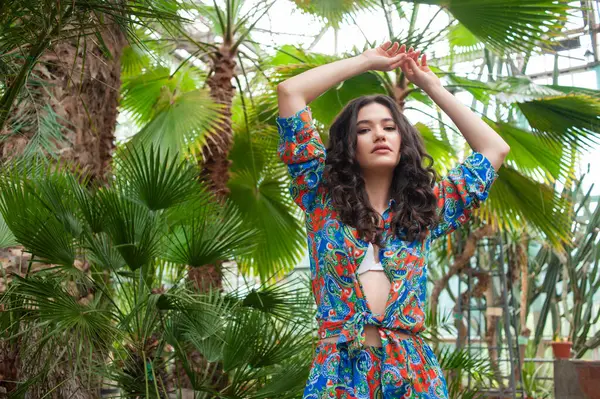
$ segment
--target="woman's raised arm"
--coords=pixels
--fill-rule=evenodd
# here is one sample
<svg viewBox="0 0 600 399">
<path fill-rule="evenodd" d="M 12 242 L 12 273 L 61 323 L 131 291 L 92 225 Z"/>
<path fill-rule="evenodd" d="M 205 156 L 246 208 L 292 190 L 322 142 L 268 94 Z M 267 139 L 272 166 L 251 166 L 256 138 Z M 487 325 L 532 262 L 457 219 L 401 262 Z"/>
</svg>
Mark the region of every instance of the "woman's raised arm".
<svg viewBox="0 0 600 399">
<path fill-rule="evenodd" d="M 400 62 L 406 55 L 404 46 L 400 47 L 398 43 L 387 42 L 374 49 L 370 49 L 359 55 L 313 68 L 286 80 L 278 85 L 278 97 L 279 115 L 285 118 L 293 115 L 326 91 L 332 87 L 352 77 L 370 70 L 388 71 L 397 68 Z"/>
</svg>

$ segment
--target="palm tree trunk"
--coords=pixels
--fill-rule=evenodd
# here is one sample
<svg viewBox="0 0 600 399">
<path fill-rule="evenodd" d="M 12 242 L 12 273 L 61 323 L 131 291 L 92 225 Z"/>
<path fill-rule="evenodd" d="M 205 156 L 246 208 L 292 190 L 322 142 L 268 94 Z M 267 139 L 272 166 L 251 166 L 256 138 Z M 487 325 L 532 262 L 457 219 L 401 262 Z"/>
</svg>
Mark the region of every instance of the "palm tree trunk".
<svg viewBox="0 0 600 399">
<path fill-rule="evenodd" d="M 7 136 L 0 144 L 0 159 L 7 159 L 23 153 L 38 128 L 36 124 L 24 126 L 15 136 L 7 129 L 11 122 L 30 115 L 41 115 L 46 105 L 60 118 L 64 140 L 56 141 L 59 159 L 73 163 L 91 175 L 92 179 L 104 180 L 108 171 L 114 147 L 114 135 L 116 124 L 120 85 L 120 58 L 126 42 L 124 34 L 119 28 L 108 26 L 101 35 L 110 54 L 106 54 L 98 44 L 97 39 L 91 36 L 77 41 L 59 43 L 42 54 L 32 71 L 27 88 L 30 97 L 14 106 L 10 114 L 8 124 L 0 134 Z M 42 382 L 31 388 L 29 395 L 33 398 L 52 392 L 48 398 L 81 398 L 94 397 L 83 378 L 73 376 L 70 369 L 60 368 L 51 372 L 47 377 L 48 385 Z M 0 364 L 10 364 L 9 373 L 0 373 L 0 386 L 10 390 L 16 387 L 9 380 L 24 380 L 31 376 L 25 367 L 26 359 L 21 359 L 19 347 L 8 348 L 0 348 Z M 24 275 L 20 256 L 2 256 L 0 263 L 4 271 Z M 55 391 L 52 384 L 69 377 L 69 383 L 61 383 Z M 3 253 L 22 252 L 17 248 L 3 250 Z"/>
<path fill-rule="evenodd" d="M 219 200 L 224 200 L 229 194 L 228 184 L 230 163 L 228 156 L 233 143 L 232 122 L 232 104 L 235 93 L 235 88 L 232 84 L 232 80 L 235 76 L 235 52 L 231 51 L 231 43 L 225 42 L 216 53 L 213 66 L 213 73 L 207 80 L 211 96 L 216 102 L 223 105 L 222 112 L 224 117 L 212 140 L 209 140 L 203 152 L 203 160 L 201 164 L 201 178 Z M 223 291 L 223 284 L 222 261 L 217 263 L 198 267 L 190 267 L 188 271 L 188 279 L 200 293 L 206 293 L 214 289 Z M 189 355 L 193 368 L 203 375 L 210 375 L 212 388 L 221 391 L 227 386 L 228 378 L 223 369 L 222 362 L 210 363 L 197 351 L 193 351 Z M 180 383 L 181 387 L 192 388 L 191 383 L 184 373 L 181 364 L 176 364 L 175 377 Z"/>
<path fill-rule="evenodd" d="M 203 154 L 204 159 L 201 165 L 201 178 L 208 186 L 218 199 L 224 200 L 229 193 L 228 186 L 230 161 L 228 155 L 233 143 L 232 124 L 232 104 L 235 93 L 235 88 L 231 82 L 235 75 L 235 54 L 231 52 L 231 47 L 228 43 L 224 43 L 216 54 L 213 67 L 213 73 L 207 80 L 211 96 L 216 102 L 223 105 L 223 120 L 217 130 L 214 139 L 208 141 Z M 222 291 L 222 278 L 221 263 L 189 269 L 188 277 L 200 292 L 207 292 L 211 287 Z"/>
<path fill-rule="evenodd" d="M 77 42 L 62 42 L 48 49 L 39 57 L 39 61 L 33 68 L 27 87 L 29 98 L 17 104 L 11 113 L 10 119 L 14 120 L 27 115 L 41 115 L 45 106 L 49 105 L 60 119 L 64 140 L 57 142 L 59 158 L 64 161 L 71 161 L 88 172 L 94 178 L 103 178 L 108 170 L 114 146 L 114 135 L 118 110 L 120 83 L 120 58 L 126 42 L 123 32 L 117 27 L 108 27 L 101 35 L 110 54 L 106 55 L 94 37 L 86 37 Z M 10 136 L 7 126 L 1 133 L 10 137 L 0 143 L 0 156 L 4 159 L 21 154 L 39 127 L 35 123 L 21 128 L 18 134 Z"/>
</svg>

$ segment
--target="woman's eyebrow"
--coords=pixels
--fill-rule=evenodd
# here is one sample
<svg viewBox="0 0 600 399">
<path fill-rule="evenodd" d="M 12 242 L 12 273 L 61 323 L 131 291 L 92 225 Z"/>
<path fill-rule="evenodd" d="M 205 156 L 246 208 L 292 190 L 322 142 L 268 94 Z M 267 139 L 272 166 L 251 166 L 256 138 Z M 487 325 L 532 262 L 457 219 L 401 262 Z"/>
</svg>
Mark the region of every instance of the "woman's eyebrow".
<svg viewBox="0 0 600 399">
<path fill-rule="evenodd" d="M 357 122 L 357 125 L 363 123 L 369 124 L 374 123 L 370 120 L 361 120 Z M 384 118 L 379 121 L 383 122 L 393 122 L 395 121 L 391 118 Z"/>
</svg>

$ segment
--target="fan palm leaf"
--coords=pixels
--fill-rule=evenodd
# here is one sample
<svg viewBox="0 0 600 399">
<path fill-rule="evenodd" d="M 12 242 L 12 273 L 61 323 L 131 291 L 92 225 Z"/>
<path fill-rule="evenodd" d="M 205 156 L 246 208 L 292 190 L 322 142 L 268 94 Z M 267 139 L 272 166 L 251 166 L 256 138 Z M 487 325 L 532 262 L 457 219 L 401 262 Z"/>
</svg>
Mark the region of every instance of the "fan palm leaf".
<svg viewBox="0 0 600 399">
<path fill-rule="evenodd" d="M 566 95 L 537 99 L 518 103 L 517 107 L 523 113 L 534 132 L 542 138 L 546 138 L 563 143 L 568 143 L 578 149 L 590 149 L 600 142 L 600 98 L 581 94 Z"/>
<path fill-rule="evenodd" d="M 244 228 L 241 216 L 238 210 L 228 202 L 223 205 L 208 204 L 196 210 L 193 217 L 170 226 L 171 233 L 168 237 L 167 248 L 164 257 L 169 261 L 194 267 L 199 267 L 219 261 L 224 261 L 249 252 L 255 244 L 255 231 Z"/>
<path fill-rule="evenodd" d="M 195 70 L 188 68 L 183 68 L 174 73 L 170 72 L 169 68 L 160 66 L 156 67 L 145 66 L 147 69 L 144 73 L 132 75 L 125 78 L 122 84 L 122 97 L 121 106 L 124 110 L 129 112 L 132 118 L 137 124 L 142 126 L 152 120 L 160 110 L 159 104 L 164 100 L 163 96 L 167 96 L 174 93 L 184 93 L 195 90 L 201 78 L 200 73 Z"/>
<path fill-rule="evenodd" d="M 185 154 L 190 153 L 199 158 L 202 154 L 202 149 L 208 140 L 216 140 L 220 138 L 215 134 L 223 117 L 221 113 L 222 106 L 213 102 L 207 90 L 199 89 L 183 93 L 173 92 L 163 86 L 161 99 L 156 105 L 158 110 L 152 119 L 131 139 L 134 144 L 146 147 L 153 145 L 171 153 Z"/>
<path fill-rule="evenodd" d="M 374 10 L 380 6 L 380 2 L 375 0 L 345 1 L 347 0 L 313 0 L 309 1 L 299 0 L 293 0 L 298 8 L 304 11 L 322 18 L 330 25 L 337 28 L 344 18 L 348 15 L 354 15 L 357 11 L 366 10 Z"/>
<path fill-rule="evenodd" d="M 143 204 L 149 209 L 153 211 L 169 208 L 189 200 L 193 195 L 198 194 L 197 168 L 186 160 L 181 160 L 177 153 L 171 154 L 153 146 L 149 148 L 136 148 L 131 144 L 120 151 L 116 158 L 117 178 L 118 185 L 127 193 L 129 197 Z"/>
<path fill-rule="evenodd" d="M 256 112 L 249 109 L 248 123 L 234 124 L 235 134 L 233 147 L 230 153 L 231 167 L 231 177 L 228 183 L 230 191 L 229 199 L 239 209 L 245 227 L 255 229 L 257 241 L 253 251 L 235 260 L 242 271 L 257 270 L 262 280 L 287 270 L 291 270 L 297 263 L 305 247 L 305 238 L 302 233 L 303 227 L 297 213 L 297 208 L 288 195 L 289 181 L 285 167 L 278 159 L 276 152 L 278 137 L 274 124 L 262 122 Z"/>
<path fill-rule="evenodd" d="M 447 9 L 463 26 L 467 30 L 487 45 L 499 52 L 507 50 L 522 51 L 530 50 L 535 46 L 547 45 L 552 34 L 560 29 L 564 24 L 570 12 L 577 8 L 564 2 L 558 2 L 551 0 L 480 0 L 414 0 L 414 3 L 436 5 Z"/>
<path fill-rule="evenodd" d="M 522 230 L 523 226 L 529 225 L 546 236 L 550 242 L 560 247 L 569 236 L 569 221 L 567 215 L 562 212 L 567 201 L 560 194 L 555 192 L 551 186 L 538 182 L 525 176 L 509 166 L 503 166 L 499 172 L 499 177 L 496 181 L 488 199 L 480 211 L 480 216 L 497 226 L 510 230 Z"/>
<path fill-rule="evenodd" d="M 76 256 L 75 240 L 82 230 L 74 199 L 69 188 L 73 186 L 74 177 L 67 173 L 61 174 L 60 168 L 37 176 L 30 176 L 27 170 L 14 166 L 8 168 L 0 180 L 0 210 L 6 223 L 18 243 L 22 245 L 40 261 L 60 265 L 67 267 L 72 267 Z"/>
<path fill-rule="evenodd" d="M 164 226 L 161 226 L 161 217 L 141 204 L 122 196 L 114 189 L 106 189 L 99 192 L 99 202 L 105 215 L 104 222 L 106 231 L 130 269 L 135 270 L 152 262 L 162 251 L 161 240 Z"/>
</svg>

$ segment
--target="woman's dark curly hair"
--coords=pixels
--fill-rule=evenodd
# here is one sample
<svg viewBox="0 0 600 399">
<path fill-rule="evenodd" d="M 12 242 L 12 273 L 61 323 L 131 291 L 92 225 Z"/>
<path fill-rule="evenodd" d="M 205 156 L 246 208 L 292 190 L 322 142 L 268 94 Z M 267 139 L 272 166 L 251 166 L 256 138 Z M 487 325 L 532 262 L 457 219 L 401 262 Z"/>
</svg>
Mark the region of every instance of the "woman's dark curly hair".
<svg viewBox="0 0 600 399">
<path fill-rule="evenodd" d="M 433 189 L 437 176 L 432 167 L 433 163 L 432 157 L 426 153 L 421 135 L 400 111 L 393 99 L 384 95 L 372 95 L 357 98 L 349 102 L 335 119 L 329 131 L 329 140 L 325 165 L 325 183 L 331 196 L 333 204 L 342 222 L 356 228 L 362 238 L 382 247 L 382 229 L 377 227 L 381 224 L 381 215 L 370 206 L 360 166 L 356 159 L 357 127 L 357 118 L 360 109 L 368 104 L 378 103 L 388 108 L 401 136 L 401 154 L 399 163 L 394 170 L 390 193 L 395 202 L 391 210 L 394 214 L 392 222 L 393 231 L 401 238 L 411 241 L 424 239 L 428 228 L 432 227 L 438 219 Z"/>
</svg>

